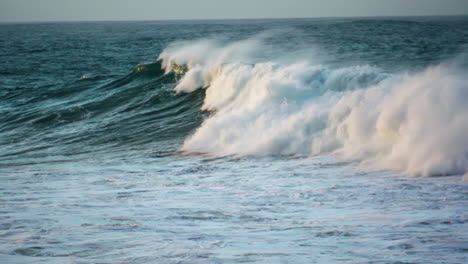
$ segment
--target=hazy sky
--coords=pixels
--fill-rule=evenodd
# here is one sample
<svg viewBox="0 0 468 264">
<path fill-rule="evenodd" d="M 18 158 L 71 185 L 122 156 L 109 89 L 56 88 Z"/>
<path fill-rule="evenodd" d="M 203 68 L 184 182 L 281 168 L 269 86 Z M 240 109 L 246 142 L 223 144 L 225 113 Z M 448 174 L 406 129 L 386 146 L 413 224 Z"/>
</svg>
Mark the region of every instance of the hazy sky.
<svg viewBox="0 0 468 264">
<path fill-rule="evenodd" d="M 468 14 L 468 0 L 0 0 L 0 21 L 4 22 L 19 21 L 70 21 L 93 20 L 153 20 L 176 19 L 249 18 L 267 18 L 353 16 L 394 16 L 417 15 L 441 15 Z"/>
</svg>

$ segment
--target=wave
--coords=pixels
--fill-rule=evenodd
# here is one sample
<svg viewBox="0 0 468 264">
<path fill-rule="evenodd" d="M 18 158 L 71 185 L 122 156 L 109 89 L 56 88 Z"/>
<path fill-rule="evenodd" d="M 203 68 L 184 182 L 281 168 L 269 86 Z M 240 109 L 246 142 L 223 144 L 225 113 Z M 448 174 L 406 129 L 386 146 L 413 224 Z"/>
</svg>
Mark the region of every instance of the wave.
<svg viewBox="0 0 468 264">
<path fill-rule="evenodd" d="M 340 68 L 317 64 L 310 61 L 300 61 L 293 63 L 283 63 L 274 59 L 260 60 L 251 54 L 262 49 L 261 39 L 254 38 L 235 42 L 227 43 L 211 40 L 172 44 L 158 57 L 167 73 L 173 71 L 175 67 L 186 67 L 185 73 L 178 81 L 175 91 L 190 93 L 202 88 L 207 91 L 201 109 L 214 112 L 193 134 L 185 140 L 181 150 L 190 153 L 209 153 L 215 155 L 309 155 L 332 154 L 345 159 L 354 160 L 369 168 L 397 170 L 411 175 L 424 176 L 462 174 L 468 172 L 468 104 L 468 76 L 454 63 L 445 63 L 429 67 L 419 72 L 387 73 L 378 68 L 367 65 Z"/>
</svg>

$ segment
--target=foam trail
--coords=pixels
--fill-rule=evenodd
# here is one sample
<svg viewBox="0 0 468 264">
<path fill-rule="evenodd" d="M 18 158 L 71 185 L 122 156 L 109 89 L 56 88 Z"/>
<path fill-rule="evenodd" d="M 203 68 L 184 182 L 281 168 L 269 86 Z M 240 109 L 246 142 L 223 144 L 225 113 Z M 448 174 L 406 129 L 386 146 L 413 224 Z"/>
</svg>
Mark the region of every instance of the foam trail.
<svg viewBox="0 0 468 264">
<path fill-rule="evenodd" d="M 434 175 L 463 174 L 468 172 L 468 85 L 468 77 L 452 65 L 442 65 L 431 67 L 419 73 L 391 75 L 371 66 L 358 66 L 335 69 L 309 62 L 282 64 L 271 61 L 256 61 L 248 56 L 261 48 L 261 39 L 254 38 L 224 45 L 219 42 L 206 40 L 190 44 L 175 45 L 164 51 L 160 57 L 167 72 L 175 65 L 187 65 L 189 69 L 176 86 L 177 92 L 190 92 L 199 88 L 207 88 L 203 109 L 215 111 L 184 143 L 182 150 L 189 152 L 203 152 L 218 155 L 301 155 L 334 154 L 346 159 L 357 160 L 367 167 L 402 171 L 411 175 Z"/>
</svg>

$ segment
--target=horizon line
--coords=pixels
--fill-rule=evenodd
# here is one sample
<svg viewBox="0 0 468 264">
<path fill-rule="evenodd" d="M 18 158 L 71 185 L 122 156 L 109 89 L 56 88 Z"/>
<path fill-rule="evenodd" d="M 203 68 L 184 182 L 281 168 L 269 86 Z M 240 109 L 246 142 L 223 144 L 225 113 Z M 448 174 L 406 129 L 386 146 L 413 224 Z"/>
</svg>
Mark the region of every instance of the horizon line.
<svg viewBox="0 0 468 264">
<path fill-rule="evenodd" d="M 351 16 L 325 16 L 303 17 L 275 17 L 253 18 L 248 17 L 242 18 L 193 18 L 185 19 L 181 18 L 159 19 L 150 19 L 120 20 L 113 19 L 91 20 L 93 19 L 87 20 L 36 20 L 14 21 L 0 21 L 0 24 L 25 24 L 48 23 L 84 23 L 107 22 L 171 22 L 194 21 L 212 21 L 247 20 L 285 20 L 292 19 L 290 20 L 299 19 L 335 19 L 372 18 L 412 18 L 435 17 L 459 17 L 468 16 L 468 14 L 460 14 L 440 15 L 433 14 L 435 15 L 373 15 Z"/>
</svg>

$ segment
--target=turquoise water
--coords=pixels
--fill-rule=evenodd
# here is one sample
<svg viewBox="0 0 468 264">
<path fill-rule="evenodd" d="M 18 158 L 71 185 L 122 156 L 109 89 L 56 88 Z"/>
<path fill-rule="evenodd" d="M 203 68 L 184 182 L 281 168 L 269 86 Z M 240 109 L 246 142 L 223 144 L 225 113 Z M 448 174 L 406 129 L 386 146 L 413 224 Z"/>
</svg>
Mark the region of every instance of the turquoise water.
<svg viewBox="0 0 468 264">
<path fill-rule="evenodd" d="M 465 263 L 468 246 L 467 220 L 468 138 L 468 99 L 466 47 L 468 40 L 468 21 L 466 17 L 420 17 L 416 18 L 320 19 L 201 21 L 0 24 L 0 75 L 0 261 L 7 263 L 438 263 Z"/>
</svg>

